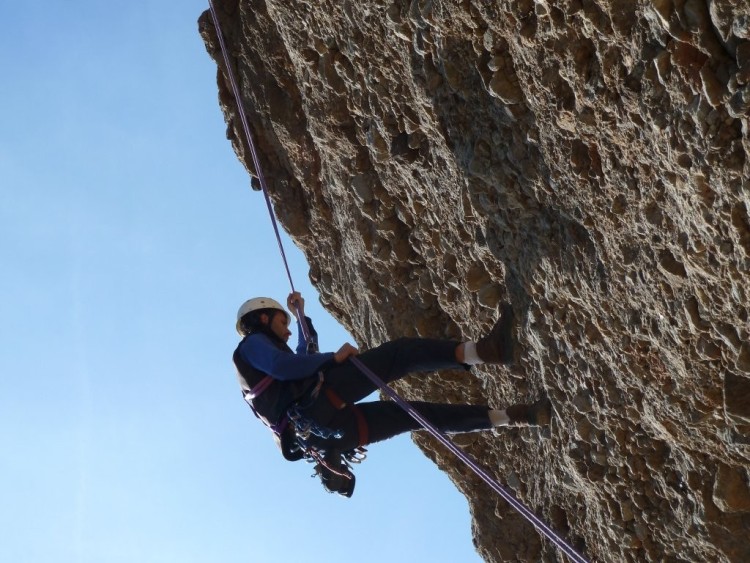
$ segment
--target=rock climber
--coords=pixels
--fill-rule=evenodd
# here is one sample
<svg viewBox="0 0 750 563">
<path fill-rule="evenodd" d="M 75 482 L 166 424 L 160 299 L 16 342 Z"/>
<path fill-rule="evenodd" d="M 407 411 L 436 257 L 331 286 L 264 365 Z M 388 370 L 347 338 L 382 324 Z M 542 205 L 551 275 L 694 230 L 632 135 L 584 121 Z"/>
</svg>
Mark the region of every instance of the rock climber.
<svg viewBox="0 0 750 563">
<path fill-rule="evenodd" d="M 243 394 L 257 415 L 281 437 L 282 451 L 287 459 L 295 460 L 312 455 L 317 464 L 316 471 L 327 490 L 349 497 L 353 493 L 354 479 L 347 462 L 357 461 L 357 449 L 421 427 L 419 423 L 393 401 L 359 402 L 377 389 L 374 383 L 347 359 L 355 356 L 386 383 L 394 381 L 410 373 L 461 368 L 484 363 L 510 365 L 514 357 L 514 314 L 511 304 L 502 305 L 500 318 L 489 333 L 475 342 L 416 338 L 399 338 L 361 353 L 347 342 L 337 352 L 317 353 L 317 334 L 309 317 L 304 315 L 304 300 L 298 291 L 287 297 L 287 306 L 297 319 L 298 345 L 295 354 L 288 345 L 291 316 L 276 300 L 265 297 L 251 299 L 242 304 L 237 315 L 236 329 L 242 338 L 233 356 Z M 544 398 L 532 404 L 517 404 L 504 409 L 492 409 L 485 405 L 447 404 L 409 401 L 414 408 L 441 431 L 449 433 L 468 432 L 509 425 L 546 425 L 550 422 L 551 408 L 549 400 Z M 300 319 L 304 317 L 311 342 L 306 342 Z"/>
</svg>

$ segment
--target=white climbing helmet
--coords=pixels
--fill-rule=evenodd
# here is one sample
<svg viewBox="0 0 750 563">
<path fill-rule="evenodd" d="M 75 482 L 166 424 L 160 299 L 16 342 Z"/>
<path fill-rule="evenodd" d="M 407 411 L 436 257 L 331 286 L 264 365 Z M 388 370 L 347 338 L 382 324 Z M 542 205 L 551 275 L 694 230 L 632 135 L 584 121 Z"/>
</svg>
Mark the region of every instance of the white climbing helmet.
<svg viewBox="0 0 750 563">
<path fill-rule="evenodd" d="M 285 310 L 283 306 L 273 299 L 265 297 L 257 297 L 245 301 L 238 310 L 236 324 L 236 329 L 240 336 L 245 336 L 241 327 L 241 321 L 242 317 L 251 312 L 263 309 L 276 309 L 284 312 L 289 320 L 291 320 L 289 313 Z"/>
</svg>

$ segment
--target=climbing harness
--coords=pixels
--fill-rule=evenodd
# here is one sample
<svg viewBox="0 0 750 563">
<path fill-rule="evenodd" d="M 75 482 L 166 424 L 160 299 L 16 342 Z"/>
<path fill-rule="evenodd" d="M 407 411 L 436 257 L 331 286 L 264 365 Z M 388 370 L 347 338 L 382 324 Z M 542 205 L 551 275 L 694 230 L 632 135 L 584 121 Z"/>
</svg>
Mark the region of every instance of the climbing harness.
<svg viewBox="0 0 750 563">
<path fill-rule="evenodd" d="M 368 443 L 369 443 L 369 428 L 366 419 L 361 410 L 356 404 L 348 404 L 343 401 L 334 390 L 330 388 L 326 388 L 325 393 L 329 401 L 335 409 L 340 410 L 347 408 L 353 413 L 356 420 L 359 440 L 359 446 L 362 447 Z"/>
<path fill-rule="evenodd" d="M 294 424 L 298 440 L 303 446 L 307 445 L 308 441 L 314 436 L 324 439 L 339 439 L 343 437 L 343 432 L 340 430 L 334 430 L 321 425 L 311 418 L 307 417 L 302 413 L 302 408 L 297 404 L 293 404 L 287 412 L 287 415 Z"/>
<path fill-rule="evenodd" d="M 425 418 L 395 392 L 385 384 L 383 380 L 363 364 L 356 356 L 351 356 L 350 361 L 389 397 L 418 422 L 426 430 L 460 459 L 479 477 L 512 506 L 521 515 L 573 561 L 577 563 L 588 563 L 588 560 L 576 552 L 570 545 L 540 519 L 468 455 L 456 446 L 448 437 Z M 281 255 L 293 293 L 294 285 L 267 187 L 253 138 L 251 134 L 239 89 L 230 61 L 213 0 L 209 0 L 209 6 L 227 73 L 231 85 L 243 128 L 253 161 L 257 178 L 264 196 Z M 316 470 L 321 466 L 329 472 L 323 480 L 324 485 L 328 489 L 327 481 L 332 487 L 333 491 L 350 497 L 354 484 L 354 478 L 344 461 L 342 465 L 342 455 L 335 452 L 327 452 L 329 459 L 325 458 L 326 454 L 313 451 L 312 456 L 318 463 Z M 304 338 L 307 342 L 311 341 L 309 330 L 298 305 L 296 307 Z M 344 482 L 335 478 L 345 479 L 347 474 L 352 477 Z M 349 482 L 352 489 L 347 489 Z"/>
<path fill-rule="evenodd" d="M 315 464 L 313 477 L 318 476 L 326 491 L 339 494 L 348 498 L 352 496 L 355 484 L 355 477 L 351 470 L 353 464 L 359 464 L 366 458 L 367 426 L 365 419 L 356 405 L 347 405 L 330 389 L 326 389 L 326 395 L 330 403 L 338 410 L 346 408 L 351 409 L 357 418 L 360 441 L 359 446 L 351 450 L 343 451 L 333 448 L 323 449 L 312 443 L 316 437 L 325 440 L 336 440 L 343 437 L 343 433 L 323 426 L 313 419 L 304 414 L 304 408 L 310 406 L 318 397 L 320 390 L 320 385 L 313 392 L 304 406 L 298 403 L 291 406 L 283 420 L 292 431 L 296 450 L 300 454 L 293 460 L 302 459 Z"/>
</svg>

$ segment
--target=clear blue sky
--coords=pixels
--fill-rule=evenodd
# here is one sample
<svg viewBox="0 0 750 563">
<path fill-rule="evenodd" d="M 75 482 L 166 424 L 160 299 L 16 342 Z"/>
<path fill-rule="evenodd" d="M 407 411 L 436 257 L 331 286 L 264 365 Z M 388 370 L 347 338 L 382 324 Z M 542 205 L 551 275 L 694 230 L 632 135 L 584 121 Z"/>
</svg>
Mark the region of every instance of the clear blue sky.
<svg viewBox="0 0 750 563">
<path fill-rule="evenodd" d="M 191 0 L 165 1 L 82 0 L 78 2 L 3 2 L 0 12 L 4 26 L 0 39 L 2 121 L 0 129 L 0 256 L 2 260 L 0 344 L 0 561 L 17 562 L 327 562 L 334 560 L 463 562 L 480 561 L 472 546 L 467 502 L 406 436 L 371 448 L 369 459 L 357 469 L 358 487 L 351 501 L 325 493 L 307 463 L 287 463 L 241 399 L 230 358 L 237 341 L 233 328 L 236 309 L 246 297 L 267 294 L 283 299 L 289 288 L 260 195 L 250 190 L 248 178 L 232 152 L 217 101 L 216 71 L 198 36 L 196 20 L 207 4 Z M 349 336 L 325 314 L 307 280 L 308 266 L 288 241 L 296 285 L 306 294 L 309 312 L 317 321 L 323 349 L 336 349 Z"/>
</svg>

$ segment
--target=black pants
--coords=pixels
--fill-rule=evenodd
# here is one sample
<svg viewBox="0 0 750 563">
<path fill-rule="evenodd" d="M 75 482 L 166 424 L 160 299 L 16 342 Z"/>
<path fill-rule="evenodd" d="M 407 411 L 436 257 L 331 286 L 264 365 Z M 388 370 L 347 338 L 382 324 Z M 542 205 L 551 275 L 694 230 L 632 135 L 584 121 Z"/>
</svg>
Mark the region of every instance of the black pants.
<svg viewBox="0 0 750 563">
<path fill-rule="evenodd" d="M 350 450 L 360 445 L 361 424 L 355 411 L 351 407 L 338 408 L 330 399 L 326 389 L 331 389 L 340 400 L 350 406 L 378 389 L 373 382 L 349 361 L 328 370 L 325 374 L 325 381 L 317 400 L 303 412 L 324 427 L 343 432 L 343 437 L 336 439 L 313 439 L 310 444 L 324 449 Z M 455 352 L 458 342 L 441 340 L 410 338 L 401 338 L 362 353 L 357 357 L 386 383 L 394 381 L 410 373 L 461 368 L 465 367 L 456 361 Z M 491 428 L 487 406 L 442 404 L 415 401 L 410 403 L 417 411 L 441 431 L 450 433 L 474 431 Z M 356 406 L 366 422 L 367 434 L 364 445 L 384 440 L 405 432 L 420 429 L 420 424 L 396 404 L 390 401 L 375 401 L 360 404 Z"/>
</svg>

